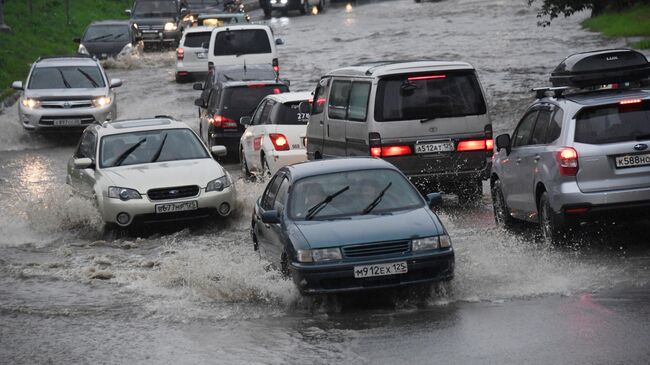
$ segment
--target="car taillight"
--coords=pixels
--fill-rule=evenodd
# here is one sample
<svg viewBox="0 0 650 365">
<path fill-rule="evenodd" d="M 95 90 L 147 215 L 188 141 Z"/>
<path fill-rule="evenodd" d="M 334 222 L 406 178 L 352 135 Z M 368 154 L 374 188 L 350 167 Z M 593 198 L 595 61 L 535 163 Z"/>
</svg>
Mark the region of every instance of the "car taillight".
<svg viewBox="0 0 650 365">
<path fill-rule="evenodd" d="M 618 103 L 621 105 L 639 104 L 642 103 L 642 99 L 625 99 L 627 100 L 622 100 Z"/>
<path fill-rule="evenodd" d="M 177 48 L 176 53 L 178 61 L 179 60 L 183 60 L 184 58 L 184 49 L 182 48 Z"/>
<path fill-rule="evenodd" d="M 401 145 L 381 146 L 381 138 L 379 133 L 373 132 L 369 134 L 369 142 L 370 156 L 375 157 L 386 157 L 408 155 L 412 154 L 412 147 L 408 145 Z"/>
<path fill-rule="evenodd" d="M 467 151 L 478 151 L 482 150 L 491 151 L 493 150 L 493 143 L 494 143 L 492 139 L 480 139 L 478 140 L 467 140 L 459 141 L 456 149 L 458 152 Z"/>
<path fill-rule="evenodd" d="M 218 128 L 237 128 L 237 122 L 229 118 L 218 115 L 216 115 L 210 118 L 209 119 L 209 123 Z"/>
<path fill-rule="evenodd" d="M 283 151 L 288 150 L 290 149 L 287 138 L 282 134 L 270 133 L 269 136 L 274 147 L 276 151 Z"/>
<path fill-rule="evenodd" d="M 446 78 L 446 75 L 442 74 L 437 74 L 439 75 L 430 75 L 416 76 L 412 76 L 407 78 L 408 81 L 427 80 L 434 79 L 442 79 Z"/>
<path fill-rule="evenodd" d="M 565 176 L 575 176 L 578 171 L 578 155 L 576 150 L 570 147 L 564 147 L 556 152 L 556 158 L 558 162 L 559 166 L 559 171 L 560 175 Z"/>
<path fill-rule="evenodd" d="M 279 63 L 277 58 L 274 58 L 272 61 L 273 70 L 274 70 L 276 74 L 279 74 Z"/>
</svg>

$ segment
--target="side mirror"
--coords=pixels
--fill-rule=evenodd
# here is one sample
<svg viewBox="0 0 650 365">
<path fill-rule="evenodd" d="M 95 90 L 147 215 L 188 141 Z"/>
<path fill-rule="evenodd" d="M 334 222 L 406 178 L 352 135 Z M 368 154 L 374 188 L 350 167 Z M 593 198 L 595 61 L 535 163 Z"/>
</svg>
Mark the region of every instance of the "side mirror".
<svg viewBox="0 0 650 365">
<path fill-rule="evenodd" d="M 431 194 L 427 194 L 426 198 L 429 208 L 435 208 L 433 207 L 441 206 L 443 203 L 442 195 L 439 193 L 429 193 Z"/>
<path fill-rule="evenodd" d="M 262 222 L 266 224 L 276 224 L 280 223 L 280 218 L 279 214 L 277 210 L 269 210 L 262 213 Z"/>
<path fill-rule="evenodd" d="M 73 42 L 79 44 L 81 43 L 81 38 L 79 37 L 77 37 L 73 39 Z"/>
<path fill-rule="evenodd" d="M 182 8 L 181 7 L 180 12 L 181 17 L 185 17 L 188 13 L 188 12 L 186 8 Z"/>
<path fill-rule="evenodd" d="M 282 81 L 288 88 L 291 84 L 291 81 L 287 79 L 282 80 Z"/>
<path fill-rule="evenodd" d="M 209 50 L 209 42 L 202 42 L 201 46 L 202 48 L 207 50 L 208 48 Z"/>
<path fill-rule="evenodd" d="M 110 82 L 110 88 L 116 88 L 122 86 L 123 83 L 121 79 L 111 79 Z"/>
<path fill-rule="evenodd" d="M 511 143 L 510 136 L 507 134 L 502 134 L 496 137 L 496 148 L 498 152 L 502 149 L 506 149 L 507 154 L 510 154 L 511 150 Z"/>
<path fill-rule="evenodd" d="M 194 104 L 194 105 L 199 107 L 204 108 L 206 107 L 204 100 L 201 98 L 197 98 L 199 99 L 195 99 Z"/>
<path fill-rule="evenodd" d="M 75 158 L 73 164 L 74 162 L 74 167 L 77 169 L 85 169 L 93 167 L 94 165 L 93 161 L 89 158 Z"/>
<path fill-rule="evenodd" d="M 130 9 L 126 9 L 125 12 L 125 14 L 129 16 L 129 18 L 132 14 L 132 11 Z"/>
<path fill-rule="evenodd" d="M 214 155 L 212 156 L 222 157 L 227 155 L 227 149 L 225 146 L 221 145 L 211 146 L 210 152 Z"/>
<path fill-rule="evenodd" d="M 301 102 L 300 102 L 298 107 L 299 111 L 299 113 L 310 113 L 311 109 L 311 104 L 307 101 L 303 101 Z"/>
<path fill-rule="evenodd" d="M 22 90 L 24 89 L 22 81 L 14 81 L 12 84 L 12 89 L 17 90 Z"/>
<path fill-rule="evenodd" d="M 240 125 L 245 126 L 249 126 L 251 123 L 251 117 L 249 116 L 242 116 L 239 121 Z"/>
<path fill-rule="evenodd" d="M 284 41 L 280 38 L 278 38 L 275 40 L 275 44 L 278 45 L 284 45 Z"/>
<path fill-rule="evenodd" d="M 143 39 L 143 37 L 139 35 L 136 35 L 134 39 L 136 43 L 138 43 L 142 41 Z"/>
<path fill-rule="evenodd" d="M 201 91 L 204 90 L 203 84 L 201 83 L 194 83 L 193 86 L 193 90 Z"/>
</svg>

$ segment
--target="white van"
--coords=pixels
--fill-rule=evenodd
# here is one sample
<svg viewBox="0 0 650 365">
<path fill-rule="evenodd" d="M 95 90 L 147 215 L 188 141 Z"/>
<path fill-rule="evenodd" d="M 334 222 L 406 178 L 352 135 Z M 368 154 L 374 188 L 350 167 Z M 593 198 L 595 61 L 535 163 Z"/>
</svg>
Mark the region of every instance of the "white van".
<svg viewBox="0 0 650 365">
<path fill-rule="evenodd" d="M 492 129 L 483 92 L 475 70 L 470 64 L 462 62 L 417 61 L 413 62 L 379 62 L 338 69 L 323 76 L 316 88 L 307 130 L 307 151 L 309 160 L 342 156 L 371 156 L 385 159 L 401 169 L 422 192 L 441 191 L 457 194 L 461 202 L 475 201 L 482 196 L 482 181 L 489 177 L 493 150 Z"/>
<path fill-rule="evenodd" d="M 276 46 L 284 43 L 281 39 L 275 39 L 271 28 L 267 25 L 263 25 L 241 24 L 243 25 L 224 26 L 215 28 L 212 32 L 208 52 L 208 61 L 213 63 L 218 73 L 220 66 L 233 65 L 245 65 L 270 64 L 274 67 L 275 72 L 279 74 L 279 68 L 278 57 Z"/>
</svg>

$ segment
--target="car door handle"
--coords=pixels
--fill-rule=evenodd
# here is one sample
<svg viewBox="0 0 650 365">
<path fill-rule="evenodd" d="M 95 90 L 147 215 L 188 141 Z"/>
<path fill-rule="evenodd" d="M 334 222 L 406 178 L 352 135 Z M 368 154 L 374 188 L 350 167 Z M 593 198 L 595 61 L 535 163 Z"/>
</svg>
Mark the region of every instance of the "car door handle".
<svg viewBox="0 0 650 365">
<path fill-rule="evenodd" d="M 323 125 L 323 121 L 321 119 L 319 122 L 320 125 Z"/>
</svg>

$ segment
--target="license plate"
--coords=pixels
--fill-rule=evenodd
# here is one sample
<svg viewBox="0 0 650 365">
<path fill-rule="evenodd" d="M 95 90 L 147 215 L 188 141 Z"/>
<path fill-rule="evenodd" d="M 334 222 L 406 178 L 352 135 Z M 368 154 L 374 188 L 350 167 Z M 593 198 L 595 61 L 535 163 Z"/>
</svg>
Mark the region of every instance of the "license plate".
<svg viewBox="0 0 650 365">
<path fill-rule="evenodd" d="M 205 52 L 197 52 L 196 55 L 197 58 L 200 59 L 206 59 L 207 57 L 207 53 Z"/>
<path fill-rule="evenodd" d="M 415 145 L 415 152 L 419 154 L 432 153 L 447 152 L 454 151 L 455 149 L 454 143 L 450 141 L 442 141 L 444 142 L 420 143 Z"/>
<path fill-rule="evenodd" d="M 81 120 L 77 119 L 62 119 L 60 120 L 54 120 L 53 123 L 54 126 L 72 126 L 79 125 L 81 124 Z"/>
<path fill-rule="evenodd" d="M 155 207 L 157 214 L 183 211 L 196 210 L 198 209 L 198 201 L 188 201 L 186 202 L 182 202 L 162 204 L 157 204 Z"/>
<path fill-rule="evenodd" d="M 159 31 L 155 30 L 143 30 L 140 32 L 145 33 L 156 33 Z"/>
<path fill-rule="evenodd" d="M 354 267 L 354 278 L 360 278 L 382 276 L 398 274 L 404 274 L 408 272 L 407 263 L 405 262 L 395 262 L 397 263 L 380 264 L 357 266 Z"/>
<path fill-rule="evenodd" d="M 615 158 L 616 167 L 618 168 L 633 167 L 650 165 L 650 152 L 645 154 L 629 155 L 623 156 L 619 156 Z"/>
</svg>

